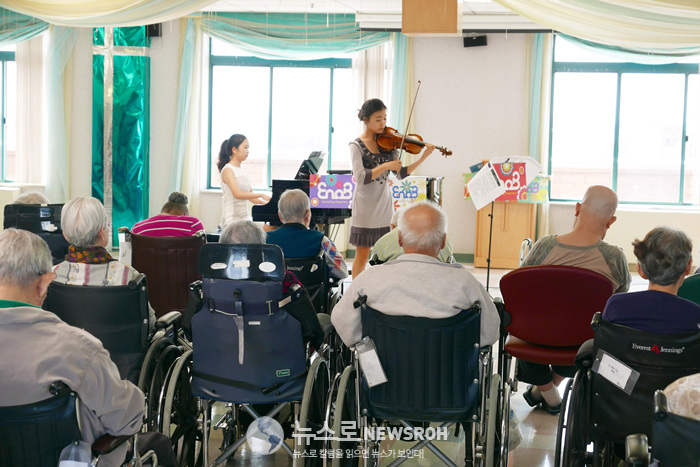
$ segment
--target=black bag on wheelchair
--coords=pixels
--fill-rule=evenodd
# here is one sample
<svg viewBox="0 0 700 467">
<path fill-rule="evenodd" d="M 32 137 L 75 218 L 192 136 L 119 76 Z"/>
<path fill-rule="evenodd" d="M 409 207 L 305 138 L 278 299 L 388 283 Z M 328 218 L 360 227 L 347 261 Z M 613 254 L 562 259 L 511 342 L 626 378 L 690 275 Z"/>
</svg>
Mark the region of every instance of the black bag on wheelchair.
<svg viewBox="0 0 700 467">
<path fill-rule="evenodd" d="M 282 252 L 276 245 L 246 245 L 206 244 L 200 252 L 199 269 L 202 274 L 203 308 L 191 319 L 194 354 L 192 386 L 194 395 L 210 399 L 253 404 L 299 400 L 304 388 L 306 372 L 306 357 L 301 323 L 282 308 L 291 297 L 282 297 L 282 282 L 285 273 Z"/>
</svg>

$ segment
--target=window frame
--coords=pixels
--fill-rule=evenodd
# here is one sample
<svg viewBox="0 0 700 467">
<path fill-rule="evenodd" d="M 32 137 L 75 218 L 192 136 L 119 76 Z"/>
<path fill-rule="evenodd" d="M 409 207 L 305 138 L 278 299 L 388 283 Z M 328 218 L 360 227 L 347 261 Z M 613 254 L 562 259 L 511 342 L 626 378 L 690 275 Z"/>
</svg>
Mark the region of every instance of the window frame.
<svg viewBox="0 0 700 467">
<path fill-rule="evenodd" d="M 555 82 L 556 73 L 616 73 L 616 98 L 612 168 L 612 189 L 617 192 L 620 125 L 620 116 L 622 75 L 626 73 L 680 74 L 684 76 L 684 98 L 681 146 L 680 181 L 678 197 L 678 202 L 644 201 L 619 201 L 620 204 L 639 205 L 682 206 L 695 206 L 699 204 L 684 202 L 685 164 L 686 147 L 688 140 L 687 129 L 688 97 L 688 83 L 690 75 L 700 75 L 700 65 L 696 63 L 675 63 L 659 65 L 650 65 L 626 62 L 559 62 L 555 61 L 556 42 L 561 39 L 555 37 L 552 58 L 548 138 L 548 175 L 552 176 L 552 162 Z M 550 177 L 549 186 L 550 201 L 561 202 L 569 202 L 580 201 L 575 199 L 559 198 L 552 197 L 552 182 Z"/>
<path fill-rule="evenodd" d="M 212 156 L 212 110 L 213 88 L 213 74 L 215 66 L 242 66 L 268 68 L 270 72 L 268 119 L 268 125 L 269 130 L 267 145 L 267 166 L 266 170 L 267 188 L 253 188 L 254 191 L 269 191 L 272 182 L 271 178 L 272 164 L 272 145 L 273 129 L 272 114 L 273 107 L 272 95 L 274 83 L 274 68 L 319 68 L 328 69 L 330 74 L 328 140 L 328 152 L 326 157 L 328 169 L 332 169 L 333 108 L 334 82 L 334 69 L 352 69 L 352 58 L 330 58 L 314 60 L 267 59 L 251 56 L 229 56 L 212 54 L 212 38 L 209 38 L 208 50 L 209 60 L 208 78 L 207 157 L 207 189 L 213 189 L 220 190 L 220 187 L 212 186 L 212 179 L 211 168 L 213 163 Z"/>
<path fill-rule="evenodd" d="M 5 183 L 11 183 L 17 180 L 9 180 L 6 173 L 6 166 L 7 146 L 6 142 L 7 130 L 7 101 L 8 94 L 7 77 L 8 69 L 7 62 L 16 62 L 15 56 L 16 52 L 12 51 L 0 51 L 0 71 L 2 79 L 0 94 L 0 182 Z"/>
</svg>

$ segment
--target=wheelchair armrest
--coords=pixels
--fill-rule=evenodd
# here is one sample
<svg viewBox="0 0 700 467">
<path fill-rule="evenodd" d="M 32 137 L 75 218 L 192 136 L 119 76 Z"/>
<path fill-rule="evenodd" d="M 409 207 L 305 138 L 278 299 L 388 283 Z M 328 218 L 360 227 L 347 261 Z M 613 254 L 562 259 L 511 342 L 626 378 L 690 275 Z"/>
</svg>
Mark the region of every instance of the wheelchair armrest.
<svg viewBox="0 0 700 467">
<path fill-rule="evenodd" d="M 182 318 L 181 312 L 177 311 L 172 311 L 162 316 L 156 321 L 155 325 L 155 329 L 164 329 L 174 325 L 175 324 L 180 322 Z"/>
<path fill-rule="evenodd" d="M 575 358 L 575 365 L 580 369 L 585 370 L 591 368 L 595 357 L 594 352 L 594 339 L 589 339 L 581 345 L 579 349 Z"/>
<path fill-rule="evenodd" d="M 124 226 L 118 228 L 118 233 L 130 233 L 130 229 L 128 227 Z"/>
<path fill-rule="evenodd" d="M 101 455 L 108 454 L 128 440 L 134 436 L 116 436 L 105 434 L 96 440 L 92 445 L 92 451 L 94 455 Z"/>
<path fill-rule="evenodd" d="M 493 301 L 499 315 L 502 329 L 504 329 L 512 323 L 512 319 L 510 314 L 505 310 L 505 305 L 500 297 L 496 297 Z"/>
<path fill-rule="evenodd" d="M 328 314 L 324 313 L 318 313 L 317 315 L 319 322 L 320 325 L 323 331 L 324 336 L 327 336 L 332 331 L 334 327 L 330 320 L 330 316 Z"/>
</svg>

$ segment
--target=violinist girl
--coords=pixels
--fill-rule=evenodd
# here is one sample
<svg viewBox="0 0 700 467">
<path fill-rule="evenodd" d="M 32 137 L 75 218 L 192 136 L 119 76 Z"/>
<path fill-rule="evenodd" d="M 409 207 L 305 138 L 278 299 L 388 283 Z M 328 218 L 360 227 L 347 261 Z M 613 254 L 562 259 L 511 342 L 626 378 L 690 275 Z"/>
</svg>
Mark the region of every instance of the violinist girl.
<svg viewBox="0 0 700 467">
<path fill-rule="evenodd" d="M 395 150 L 387 152 L 380 149 L 377 143 L 377 136 L 382 134 L 386 126 L 386 107 L 381 100 L 376 98 L 365 101 L 358 114 L 358 118 L 365 124 L 365 130 L 359 137 L 350 143 L 350 148 L 353 172 L 356 182 L 356 187 L 352 207 L 352 217 L 349 243 L 356 246 L 356 253 L 352 269 L 353 277 L 359 275 L 364 269 L 369 258 L 370 249 L 378 239 L 390 230 L 390 223 L 393 212 L 393 203 L 388 182 L 389 171 L 395 172 L 400 180 L 411 173 L 428 157 L 435 147 L 430 144 L 426 144 L 420 158 L 411 165 L 403 167 L 399 158 L 399 151 Z"/>
<path fill-rule="evenodd" d="M 221 185 L 223 198 L 222 203 L 222 214 L 220 225 L 222 229 L 232 222 L 238 220 L 253 220 L 248 213 L 247 199 L 254 204 L 266 204 L 271 198 L 265 194 L 253 192 L 249 180 L 247 172 L 240 164 L 247 159 L 249 152 L 249 143 L 246 137 L 240 134 L 234 134 L 222 143 L 217 165 L 221 178 Z"/>
</svg>

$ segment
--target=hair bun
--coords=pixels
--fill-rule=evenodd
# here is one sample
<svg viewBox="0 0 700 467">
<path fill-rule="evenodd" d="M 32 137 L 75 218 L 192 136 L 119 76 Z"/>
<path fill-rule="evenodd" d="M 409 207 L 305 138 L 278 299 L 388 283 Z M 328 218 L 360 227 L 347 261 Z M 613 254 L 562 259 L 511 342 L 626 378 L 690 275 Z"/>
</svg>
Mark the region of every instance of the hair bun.
<svg viewBox="0 0 700 467">
<path fill-rule="evenodd" d="M 178 192 L 174 192 L 169 195 L 168 201 L 171 202 L 181 204 L 185 204 L 185 206 L 188 202 L 188 199 L 186 195 L 182 193 Z"/>
</svg>

